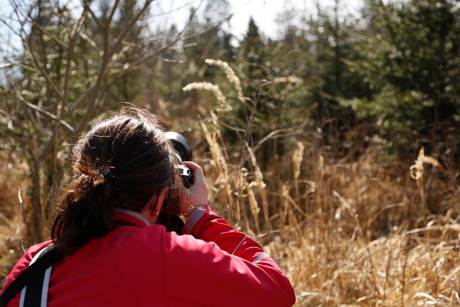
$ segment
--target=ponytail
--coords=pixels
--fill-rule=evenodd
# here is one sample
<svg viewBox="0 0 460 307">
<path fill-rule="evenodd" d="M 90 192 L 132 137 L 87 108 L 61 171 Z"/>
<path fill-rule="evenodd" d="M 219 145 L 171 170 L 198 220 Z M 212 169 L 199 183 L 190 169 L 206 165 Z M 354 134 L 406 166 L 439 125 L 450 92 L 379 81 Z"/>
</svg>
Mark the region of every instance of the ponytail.
<svg viewBox="0 0 460 307">
<path fill-rule="evenodd" d="M 82 174 L 74 181 L 70 184 L 61 197 L 60 207 L 63 208 L 58 214 L 55 219 L 51 230 L 53 240 L 60 252 L 66 255 L 72 253 L 91 239 L 102 235 L 115 228 L 116 224 L 113 218 L 113 208 L 111 199 L 113 196 L 113 188 L 109 182 L 105 179 L 95 175 Z"/>
</svg>

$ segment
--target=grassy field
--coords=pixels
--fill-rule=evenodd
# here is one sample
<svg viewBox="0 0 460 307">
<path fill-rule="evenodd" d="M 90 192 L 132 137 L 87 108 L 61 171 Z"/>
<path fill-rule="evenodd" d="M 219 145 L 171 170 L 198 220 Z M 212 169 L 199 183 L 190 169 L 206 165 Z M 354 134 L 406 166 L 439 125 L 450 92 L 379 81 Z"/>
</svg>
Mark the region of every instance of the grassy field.
<svg viewBox="0 0 460 307">
<path fill-rule="evenodd" d="M 296 290 L 298 306 L 403 306 L 434 305 L 443 306 L 460 304 L 459 227 L 458 221 L 460 210 L 457 201 L 460 191 L 457 181 L 457 170 L 448 163 L 442 166 L 434 159 L 421 153 L 411 161 L 401 161 L 387 157 L 381 144 L 372 144 L 358 157 L 337 157 L 332 150 L 323 148 L 312 138 L 304 136 L 287 138 L 283 156 L 275 153 L 266 164 L 259 162 L 257 150 L 241 140 L 231 143 L 221 135 L 224 126 L 218 114 L 198 122 L 194 137 L 200 141 L 194 159 L 203 166 L 209 183 L 211 206 L 235 225 L 262 243 L 288 274 Z M 2 156 L 0 167 L 0 277 L 6 276 L 12 264 L 21 256 L 23 246 L 31 245 L 29 188 L 26 181 L 28 168 L 13 157 Z M 225 98 L 216 87 L 196 83 L 187 89 L 212 90 L 220 101 L 221 107 L 225 107 Z M 239 94 L 238 99 L 243 100 L 239 81 L 229 69 L 227 75 Z"/>
<path fill-rule="evenodd" d="M 127 105 L 144 108 L 163 117 L 173 130 L 185 133 L 194 147 L 194 160 L 204 167 L 210 190 L 210 206 L 263 245 L 288 274 L 295 288 L 298 306 L 460 306 L 460 206 L 459 166 L 460 148 L 460 74 L 459 63 L 460 6 L 453 0 L 363 1 L 363 9 L 355 16 L 342 16 L 341 5 L 347 1 L 314 1 L 317 12 L 297 9 L 286 1 L 286 9 L 276 21 L 280 37 L 268 37 L 251 17 L 244 37 L 237 38 L 228 26 L 233 15 L 230 1 L 190 1 L 181 8 L 191 11 L 184 28 L 175 22 L 156 28 L 156 17 L 173 13 L 157 14 L 151 0 L 139 1 L 86 1 L 10 1 L 11 12 L 0 18 L 5 27 L 5 41 L 17 40 L 19 44 L 3 44 L 2 52 L 0 101 L 0 281 L 26 248 L 47 236 L 58 192 L 70 175 L 70 149 L 80 135 L 94 122 Z"/>
<path fill-rule="evenodd" d="M 245 163 L 232 163 L 219 131 L 218 117 L 212 122 L 202 123 L 202 132 L 210 150 L 196 158 L 204 166 L 210 186 L 210 202 L 215 209 L 245 231 L 257 238 L 286 271 L 295 287 L 297 296 L 297 306 L 378 306 L 453 305 L 460 304 L 459 229 L 455 219 L 458 215 L 457 196 L 460 192 L 449 171 L 438 172 L 434 166 L 418 164 L 418 169 L 411 169 L 417 180 L 410 177 L 410 166 L 381 159 L 378 148 L 372 149 L 355 161 L 336 160 L 320 153 L 314 145 L 297 142 L 285 156 L 274 160 L 269 168 L 261 170 L 251 150 L 247 147 L 248 158 Z M 21 254 L 22 221 L 18 188 L 27 189 L 17 171 L 20 166 L 12 159 L 4 158 L 1 167 L 1 179 L 0 273 L 4 277 L 10 266 Z M 24 206 L 28 203 L 27 197 L 23 196 Z M 233 159 L 241 162 L 241 156 Z"/>
<path fill-rule="evenodd" d="M 252 155 L 249 175 L 234 165 L 227 164 L 223 143 L 219 141 L 219 134 L 216 130 L 206 132 L 212 155 L 209 172 L 214 175 L 213 198 L 212 203 L 231 220 L 250 233 L 256 235 L 287 272 L 296 289 L 298 306 L 380 306 L 453 305 L 460 304 L 459 234 L 460 228 L 455 220 L 458 215 L 456 200 L 460 191 L 457 184 L 450 179 L 455 175 L 446 171 L 438 173 L 436 161 L 420 155 L 413 167 L 396 162 L 382 160 L 379 148 L 370 149 L 356 161 L 339 161 L 323 156 L 313 144 L 297 143 L 289 154 L 273 162 L 273 166 L 262 172 Z"/>
</svg>

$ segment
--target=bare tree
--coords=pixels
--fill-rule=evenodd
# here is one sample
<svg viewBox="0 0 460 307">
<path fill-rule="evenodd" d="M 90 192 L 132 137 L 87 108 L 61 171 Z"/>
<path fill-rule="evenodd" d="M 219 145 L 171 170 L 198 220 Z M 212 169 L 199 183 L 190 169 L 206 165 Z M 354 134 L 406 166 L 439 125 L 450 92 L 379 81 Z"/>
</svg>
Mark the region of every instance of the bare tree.
<svg viewBox="0 0 460 307">
<path fill-rule="evenodd" d="M 78 9 L 70 9 L 67 2 L 63 4 L 59 1 L 39 0 L 28 6 L 13 0 L 9 1 L 14 10 L 13 19 L 20 27 L 14 27 L 12 20 L 2 20 L 3 24 L 15 32 L 21 41 L 24 50 L 18 55 L 11 55 L 4 66 L 5 75 L 1 89 L 0 118 L 0 135 L 4 141 L 2 147 L 6 147 L 27 162 L 30 179 L 30 191 L 33 241 L 42 241 L 49 220 L 53 213 L 53 206 L 64 176 L 64 169 L 68 164 L 64 157 L 68 148 L 67 144 L 75 142 L 79 135 L 100 112 L 115 108 L 119 104 L 107 99 L 107 93 L 113 80 L 166 50 L 169 46 L 162 46 L 155 50 L 140 54 L 136 57 L 125 57 L 133 49 L 135 44 L 127 43 L 130 32 L 149 11 L 152 0 L 139 1 L 127 0 L 104 1 L 96 2 L 85 0 Z M 130 2 L 134 8 L 129 17 L 119 21 L 120 9 L 126 2 Z M 179 39 L 181 32 L 175 40 L 171 40 L 171 45 Z"/>
</svg>

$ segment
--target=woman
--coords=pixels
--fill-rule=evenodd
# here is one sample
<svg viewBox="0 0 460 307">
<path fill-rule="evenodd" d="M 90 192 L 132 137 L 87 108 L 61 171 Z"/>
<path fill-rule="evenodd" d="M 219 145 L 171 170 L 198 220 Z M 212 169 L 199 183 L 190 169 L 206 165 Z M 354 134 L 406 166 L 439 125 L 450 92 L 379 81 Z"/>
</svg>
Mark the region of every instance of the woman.
<svg viewBox="0 0 460 307">
<path fill-rule="evenodd" d="M 52 266 L 52 272 L 42 291 L 49 306 L 275 306 L 292 306 L 295 301 L 295 295 L 288 280 L 281 270 L 256 242 L 231 226 L 222 218 L 213 212 L 207 204 L 208 191 L 201 167 L 191 162 L 183 163 L 193 171 L 194 184 L 186 190 L 176 169 L 180 163 L 165 136 L 164 126 L 155 116 L 143 111 L 134 110 L 122 112 L 110 119 L 97 123 L 74 147 L 74 175 L 62 197 L 60 209 L 54 221 L 51 234 L 52 240 L 32 246 L 14 266 L 5 283 L 5 288 L 51 243 L 66 258 Z M 180 214 L 186 217 L 183 236 L 168 230 L 161 224 L 169 224 L 168 218 Z M 19 306 L 24 299 L 19 293 L 7 306 Z"/>
</svg>

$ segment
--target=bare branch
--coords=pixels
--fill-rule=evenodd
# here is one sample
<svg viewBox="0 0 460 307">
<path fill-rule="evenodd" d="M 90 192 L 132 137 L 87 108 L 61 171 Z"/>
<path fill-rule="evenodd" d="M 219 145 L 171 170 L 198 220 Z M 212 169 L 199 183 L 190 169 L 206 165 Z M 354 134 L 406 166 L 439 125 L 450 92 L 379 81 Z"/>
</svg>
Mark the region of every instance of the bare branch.
<svg viewBox="0 0 460 307">
<path fill-rule="evenodd" d="M 108 19 L 107 24 L 109 27 L 111 23 L 116 10 L 119 4 L 119 0 L 116 0 L 116 1 L 113 6 L 110 13 Z"/>
<path fill-rule="evenodd" d="M 87 0 L 84 0 L 83 3 L 85 9 L 88 10 L 89 13 L 97 25 L 97 26 L 103 30 L 105 29 L 105 26 L 101 24 L 100 20 L 99 19 L 91 8 L 90 5 Z"/>
<path fill-rule="evenodd" d="M 110 64 L 110 60 L 115 51 L 119 46 L 129 31 L 139 19 L 146 11 L 150 5 L 154 0 L 145 0 L 143 7 L 139 11 L 130 21 L 116 39 L 115 43 L 109 48 L 109 42 L 110 32 L 107 28 L 104 32 L 104 47 L 103 60 L 99 70 L 97 79 L 94 86 L 88 92 L 83 94 L 84 95 L 91 94 L 92 97 L 86 112 L 82 119 L 76 128 L 74 134 L 75 138 L 82 130 L 93 115 L 98 105 L 98 101 L 97 97 L 98 91 L 103 79 L 107 77 L 105 73 Z"/>
<path fill-rule="evenodd" d="M 68 95 L 68 83 L 70 74 L 71 66 L 71 60 L 74 53 L 75 46 L 77 39 L 79 33 L 82 28 L 83 25 L 86 17 L 87 11 L 86 7 L 85 7 L 79 19 L 72 32 L 69 45 L 69 48 L 67 49 L 66 68 L 64 80 L 64 91 L 63 98 L 61 101 L 61 106 L 65 103 Z"/>
<path fill-rule="evenodd" d="M 128 24 L 119 35 L 116 39 L 115 43 L 113 44 L 111 49 L 108 56 L 112 56 L 115 51 L 119 46 L 129 31 L 140 18 L 146 11 L 150 5 L 154 0 L 146 0 L 141 10 L 132 18 Z"/>
<path fill-rule="evenodd" d="M 20 95 L 16 95 L 17 99 L 23 103 L 23 104 L 31 109 L 40 113 L 43 115 L 44 115 L 53 120 L 57 121 L 71 132 L 75 131 L 74 130 L 74 128 L 69 124 L 63 120 L 60 119 L 56 117 L 57 116 L 47 111 L 42 109 L 35 105 L 27 101 L 22 97 Z"/>
</svg>

